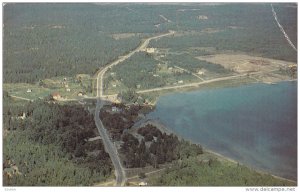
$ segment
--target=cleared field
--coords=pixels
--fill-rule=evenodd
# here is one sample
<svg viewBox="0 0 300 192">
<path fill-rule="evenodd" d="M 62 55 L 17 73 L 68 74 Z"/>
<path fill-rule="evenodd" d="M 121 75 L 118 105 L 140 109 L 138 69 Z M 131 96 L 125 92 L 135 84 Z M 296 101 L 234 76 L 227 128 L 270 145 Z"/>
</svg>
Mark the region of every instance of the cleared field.
<svg viewBox="0 0 300 192">
<path fill-rule="evenodd" d="M 116 67 L 112 67 L 104 77 L 104 82 L 105 94 L 117 94 L 127 89 L 134 89 L 138 91 L 141 90 L 166 86 L 173 85 L 179 85 L 187 83 L 196 82 L 200 80 L 192 74 L 186 69 L 179 69 L 174 67 L 175 62 L 171 61 L 166 58 L 167 51 L 165 49 L 163 53 L 155 51 L 153 52 L 141 52 L 137 53 L 120 65 Z M 199 61 L 195 59 L 198 63 Z"/>
<path fill-rule="evenodd" d="M 235 72 L 240 73 L 259 72 L 257 71 L 266 72 L 273 71 L 277 69 L 279 70 L 280 68 L 295 64 L 295 63 L 279 60 L 270 59 L 262 57 L 258 57 L 241 54 L 219 54 L 215 55 L 211 55 L 196 57 L 197 59 L 213 63 L 222 65 L 225 68 L 231 70 Z"/>
<path fill-rule="evenodd" d="M 48 96 L 52 93 L 59 93 L 63 99 L 68 99 L 66 100 L 75 99 L 79 99 L 87 97 L 91 97 L 93 96 L 91 92 L 92 88 L 92 79 L 90 75 L 84 74 L 79 74 L 72 77 L 57 77 L 50 79 L 46 79 L 40 82 L 35 84 L 21 83 L 3 83 L 3 89 L 9 93 L 9 95 L 31 100 L 41 99 Z"/>
<path fill-rule="evenodd" d="M 111 37 L 115 40 L 125 39 L 141 35 L 140 33 L 114 33 L 116 34 L 112 34 Z"/>
<path fill-rule="evenodd" d="M 8 92 L 10 95 L 19 97 L 32 100 L 36 99 L 40 97 L 44 97 L 48 96 L 51 92 L 52 91 L 48 88 L 39 87 L 39 86 L 35 84 L 19 83 L 12 84 L 8 83 L 4 83 L 6 84 L 3 84 L 3 90 Z M 31 89 L 31 93 L 26 91 L 30 91 Z"/>
</svg>

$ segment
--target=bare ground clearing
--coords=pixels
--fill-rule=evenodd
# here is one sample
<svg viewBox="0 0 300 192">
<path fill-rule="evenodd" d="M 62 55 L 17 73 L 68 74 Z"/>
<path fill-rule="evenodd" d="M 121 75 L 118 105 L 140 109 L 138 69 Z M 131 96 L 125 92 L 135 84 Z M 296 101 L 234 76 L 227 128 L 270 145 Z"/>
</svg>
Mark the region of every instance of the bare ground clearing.
<svg viewBox="0 0 300 192">
<path fill-rule="evenodd" d="M 140 34 L 136 33 L 115 33 L 117 34 L 112 34 L 111 37 L 116 40 L 130 38 Z"/>
<path fill-rule="evenodd" d="M 233 70 L 234 71 L 238 73 L 245 73 L 256 72 L 260 71 L 263 72 L 267 72 L 278 69 L 278 70 L 282 67 L 284 67 L 295 64 L 295 63 L 280 60 L 276 60 L 267 58 L 251 56 L 243 54 L 215 54 L 217 55 L 212 55 L 196 57 L 197 59 L 202 60 L 216 64 L 219 64 L 223 66 L 227 69 Z"/>
</svg>

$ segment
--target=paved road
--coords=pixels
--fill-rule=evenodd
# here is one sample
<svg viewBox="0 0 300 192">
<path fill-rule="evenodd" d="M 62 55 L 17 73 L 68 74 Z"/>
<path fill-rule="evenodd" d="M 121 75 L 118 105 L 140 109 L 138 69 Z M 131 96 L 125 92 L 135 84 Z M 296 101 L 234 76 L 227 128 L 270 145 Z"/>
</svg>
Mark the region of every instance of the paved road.
<svg viewBox="0 0 300 192">
<path fill-rule="evenodd" d="M 163 87 L 150 89 L 142 90 L 136 92 L 139 93 L 143 93 L 159 91 L 173 89 L 185 88 L 190 87 L 197 87 L 197 86 L 209 83 L 221 81 L 233 79 L 241 77 L 244 77 L 248 75 L 249 74 L 249 76 L 259 74 L 266 73 L 270 73 L 278 70 L 276 68 L 275 70 L 265 71 L 252 72 L 252 73 L 245 74 L 241 74 L 230 76 L 217 78 L 209 80 L 206 80 L 199 82 L 190 83 L 182 85 L 170 86 Z M 117 96 L 117 94 L 113 94 L 111 95 L 106 95 L 102 97 Z M 278 64 L 280 64 L 279 62 Z"/>
<path fill-rule="evenodd" d="M 181 85 L 174 86 L 170 86 L 158 88 L 149 89 L 140 91 L 137 91 L 137 93 L 144 93 L 158 91 L 172 89 L 183 88 L 196 86 L 209 83 L 221 81 L 226 80 L 232 79 L 245 76 L 248 74 L 239 74 L 241 75 L 237 75 L 225 77 L 217 78 L 209 80 L 207 80 L 199 82 L 192 83 Z"/>
<path fill-rule="evenodd" d="M 192 83 L 181 85 L 174 86 L 170 86 L 158 88 L 149 89 L 140 91 L 137 91 L 137 93 L 144 93 L 158 91 L 172 89 L 183 88 L 196 86 L 205 84 L 215 82 L 227 80 L 233 79 L 241 77 L 247 76 L 248 74 L 240 74 L 236 75 L 224 77 L 216 78 L 215 79 L 207 80 L 199 82 Z M 251 75 L 265 73 L 276 71 L 277 69 L 276 70 L 272 70 L 267 72 L 263 72 L 259 71 L 260 72 L 255 72 L 249 73 L 249 75 Z"/>
<path fill-rule="evenodd" d="M 100 111 L 104 103 L 105 102 L 102 102 L 100 98 L 98 98 L 95 113 L 94 119 L 99 132 L 103 142 L 106 152 L 108 152 L 115 169 L 116 181 L 116 186 L 122 186 L 125 184 L 126 178 L 125 172 L 121 164 L 116 147 L 115 146 L 109 138 L 107 132 L 102 123 L 99 116 Z"/>
<path fill-rule="evenodd" d="M 137 52 L 138 52 L 146 48 L 151 40 L 155 39 L 174 34 L 176 32 L 172 31 L 168 32 L 170 33 L 163 34 L 145 39 L 138 47 L 126 55 L 120 57 L 116 60 L 109 64 L 98 72 L 97 79 L 97 104 L 96 106 L 94 119 L 100 135 L 102 139 L 106 152 L 108 152 L 115 169 L 116 181 L 116 186 L 124 186 L 126 179 L 125 171 L 124 170 L 120 161 L 120 159 L 116 148 L 108 136 L 108 134 L 104 126 L 103 125 L 99 115 L 100 115 L 100 111 L 103 106 L 105 102 L 105 101 L 100 99 L 103 97 L 103 78 L 105 73 L 109 68 L 118 64 L 124 61 L 130 57 Z"/>
<path fill-rule="evenodd" d="M 103 77 L 106 71 L 110 68 L 124 61 L 133 55 L 137 52 L 138 52 L 146 48 L 151 40 L 160 38 L 166 36 L 172 35 L 176 33 L 173 31 L 169 31 L 171 32 L 167 33 L 152 37 L 146 39 L 135 49 L 126 55 L 119 57 L 120 58 L 116 60 L 109 64 L 99 72 L 98 71 L 97 82 L 97 97 L 103 98 Z"/>
</svg>

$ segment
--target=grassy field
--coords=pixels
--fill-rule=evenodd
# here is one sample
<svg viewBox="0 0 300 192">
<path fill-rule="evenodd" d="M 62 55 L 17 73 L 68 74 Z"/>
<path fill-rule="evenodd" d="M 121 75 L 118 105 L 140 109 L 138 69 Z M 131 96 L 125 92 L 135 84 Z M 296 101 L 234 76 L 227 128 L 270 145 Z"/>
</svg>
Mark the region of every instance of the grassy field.
<svg viewBox="0 0 300 192">
<path fill-rule="evenodd" d="M 2 88 L 10 94 L 10 95 L 28 99 L 33 100 L 40 99 L 48 96 L 52 93 L 58 92 L 64 99 L 80 99 L 85 97 L 92 97 L 94 93 L 92 87 L 95 81 L 90 75 L 84 74 L 79 74 L 72 77 L 55 77 L 50 79 L 46 79 L 34 84 L 24 83 L 4 83 Z M 78 96 L 79 92 L 86 93 L 82 96 Z"/>
</svg>

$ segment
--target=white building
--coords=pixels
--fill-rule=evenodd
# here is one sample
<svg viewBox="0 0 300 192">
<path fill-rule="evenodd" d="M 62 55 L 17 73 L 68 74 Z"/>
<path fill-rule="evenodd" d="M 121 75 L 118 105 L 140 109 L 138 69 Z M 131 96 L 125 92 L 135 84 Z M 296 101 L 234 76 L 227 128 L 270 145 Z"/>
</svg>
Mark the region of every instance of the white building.
<svg viewBox="0 0 300 192">
<path fill-rule="evenodd" d="M 147 48 L 144 50 L 148 53 L 154 53 L 155 52 L 155 48 Z"/>
<path fill-rule="evenodd" d="M 148 185 L 147 182 L 145 182 L 143 181 L 139 183 L 139 186 L 147 186 Z"/>
<path fill-rule="evenodd" d="M 119 112 L 121 110 L 118 108 L 119 107 L 113 106 L 111 110 L 113 112 Z"/>
<path fill-rule="evenodd" d="M 200 75 L 204 75 L 204 71 L 199 70 L 198 73 Z"/>
<path fill-rule="evenodd" d="M 199 15 L 198 18 L 200 20 L 207 20 L 209 18 L 207 16 L 203 15 Z"/>
</svg>

